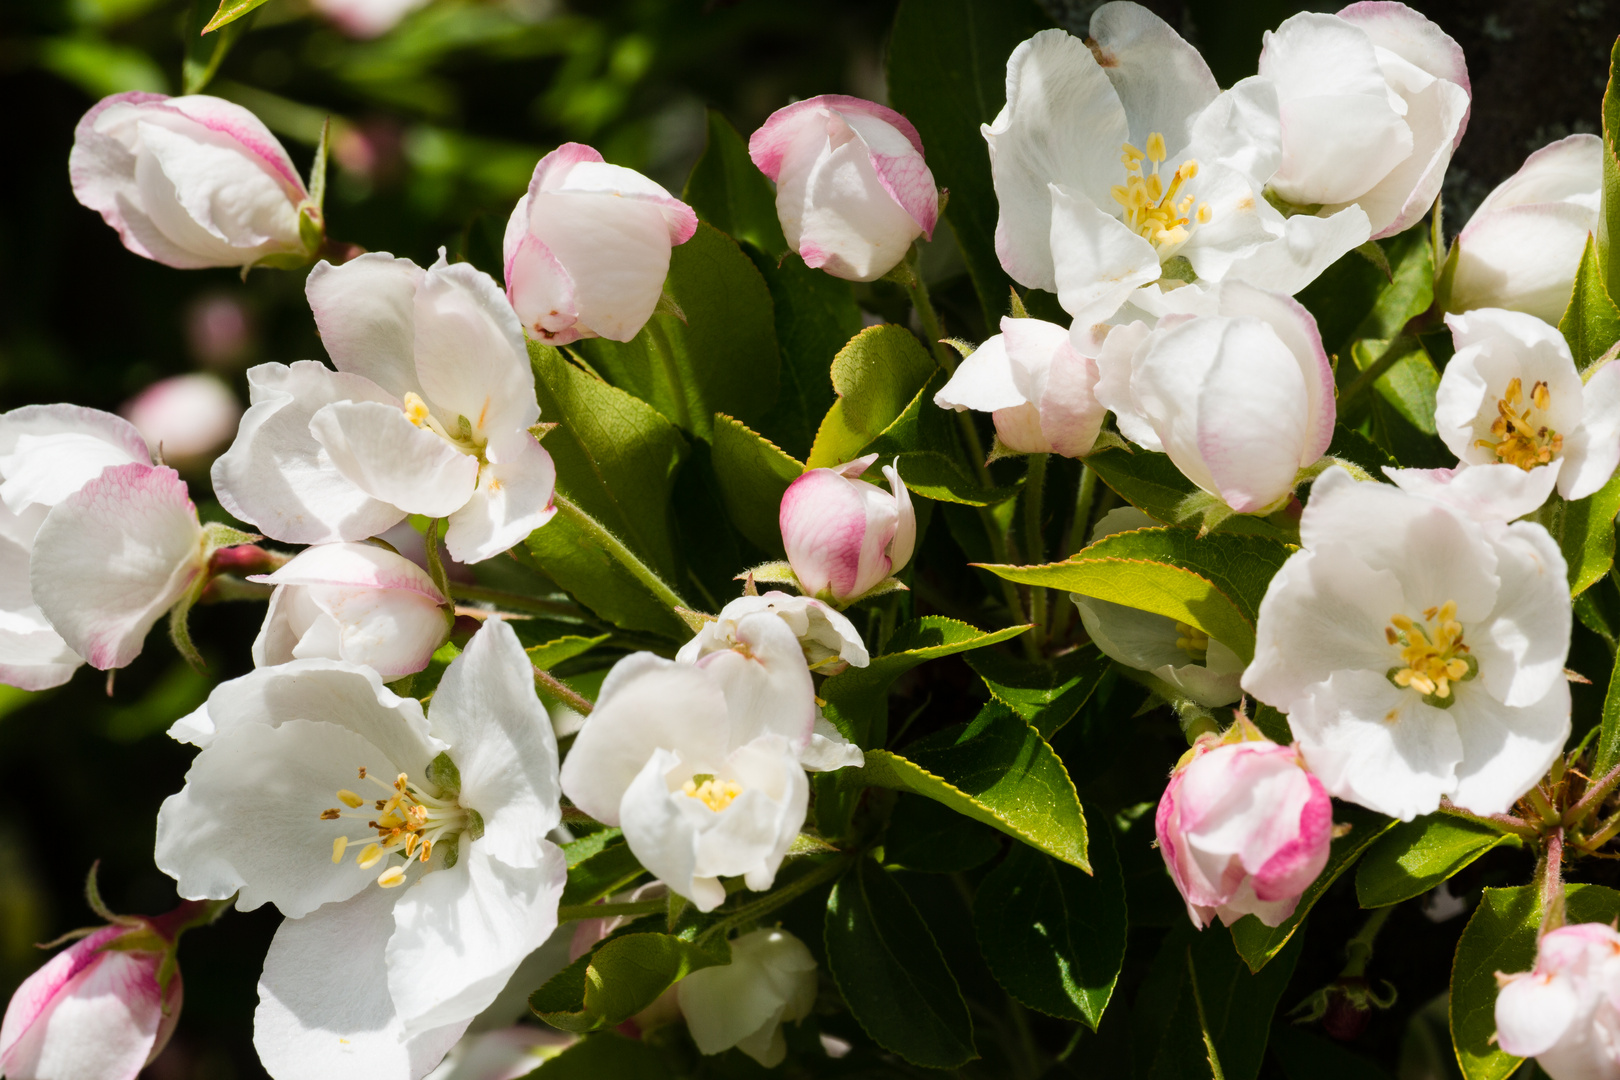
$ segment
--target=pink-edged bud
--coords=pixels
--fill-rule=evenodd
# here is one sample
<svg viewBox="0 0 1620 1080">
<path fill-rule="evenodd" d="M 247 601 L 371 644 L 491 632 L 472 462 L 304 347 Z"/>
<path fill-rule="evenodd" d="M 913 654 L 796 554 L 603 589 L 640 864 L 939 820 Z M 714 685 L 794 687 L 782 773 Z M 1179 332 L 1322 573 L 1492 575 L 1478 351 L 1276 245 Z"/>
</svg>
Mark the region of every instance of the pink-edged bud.
<svg viewBox="0 0 1620 1080">
<path fill-rule="evenodd" d="M 121 406 L 119 411 L 142 435 L 153 454 L 167 463 L 183 470 L 205 465 L 235 436 L 243 408 L 235 393 L 220 378 L 199 373 L 176 376 L 158 381 Z"/>
<path fill-rule="evenodd" d="M 1498 977 L 1501 987 L 1494 1009 L 1498 1046 L 1511 1055 L 1535 1058 L 1539 1068 L 1554 1080 L 1612 1080 L 1620 1075 L 1620 991 L 1620 933 L 1605 923 L 1587 923 L 1562 926 L 1540 937 L 1536 963 L 1532 971 Z"/>
<path fill-rule="evenodd" d="M 792 104 L 776 112 L 750 137 L 749 152 L 754 164 L 777 185 L 776 208 L 786 240 L 808 265 L 849 281 L 873 281 L 899 264 L 918 235 L 931 239 L 939 214 L 939 195 L 916 128 L 898 112 L 873 102 L 844 95 L 821 95 Z"/>
<path fill-rule="evenodd" d="M 362 40 L 378 37 L 392 29 L 412 12 L 424 6 L 430 0 L 312 0 L 311 6 L 347 36 Z"/>
<path fill-rule="evenodd" d="M 168 973 L 166 985 L 160 985 L 159 973 L 173 940 L 158 928 L 164 920 L 125 920 L 130 924 L 107 926 L 79 939 L 30 976 L 13 995 L 0 1026 L 0 1072 L 9 1080 L 131 1080 L 163 1050 L 177 1022 L 182 1001 L 182 982 L 177 968 Z"/>
<path fill-rule="evenodd" d="M 77 126 L 68 168 L 76 198 L 117 230 L 125 246 L 137 254 L 176 268 L 245 267 L 276 257 L 299 262 L 320 246 L 323 230 L 321 216 L 283 147 L 257 117 L 237 104 L 206 95 L 175 97 L 133 91 L 105 98 L 86 113 Z"/>
<path fill-rule="evenodd" d="M 337 543 L 310 547 L 270 574 L 250 576 L 249 580 L 276 586 L 252 652 L 256 667 L 266 667 L 311 658 L 342 660 L 371 667 L 388 681 L 422 670 L 449 635 L 448 602 L 426 571 L 396 552 L 369 543 Z"/>
<path fill-rule="evenodd" d="M 878 459 L 874 453 L 834 468 L 808 470 L 788 487 L 780 504 L 779 523 L 788 560 L 804 594 L 841 606 L 874 589 L 910 561 L 916 538 L 915 516 L 906 487 L 894 465 L 881 469 L 891 485 L 889 492 L 858 478 Z"/>
<path fill-rule="evenodd" d="M 1302 766 L 1295 749 L 1266 741 L 1250 728 L 1244 741 L 1202 740 L 1175 771 L 1159 803 L 1155 820 L 1159 850 L 1195 924 L 1202 928 L 1218 917 L 1227 925 L 1251 913 L 1267 926 L 1278 926 L 1293 914 L 1301 894 L 1326 866 L 1332 830 L 1332 803 L 1322 784 Z"/>
<path fill-rule="evenodd" d="M 660 186 L 634 170 L 606 163 L 598 151 L 582 144 L 568 143 L 542 158 L 535 168 L 528 191 L 513 210 L 504 238 L 505 292 L 530 338 L 557 346 L 593 336 L 628 342 L 640 332 L 657 307 L 668 272 L 671 248 L 689 240 L 697 230 L 696 212 Z"/>
</svg>

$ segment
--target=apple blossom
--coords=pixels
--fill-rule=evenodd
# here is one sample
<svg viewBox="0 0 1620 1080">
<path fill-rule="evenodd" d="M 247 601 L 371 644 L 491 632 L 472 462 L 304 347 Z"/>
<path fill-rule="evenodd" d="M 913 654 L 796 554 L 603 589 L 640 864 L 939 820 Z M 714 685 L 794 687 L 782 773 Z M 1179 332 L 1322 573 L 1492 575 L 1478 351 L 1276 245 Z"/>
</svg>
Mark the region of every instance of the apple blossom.
<svg viewBox="0 0 1620 1080">
<path fill-rule="evenodd" d="M 916 541 L 916 522 L 909 495 L 895 465 L 881 468 L 892 489 L 889 493 L 859 478 L 878 460 L 873 453 L 836 467 L 811 469 L 792 482 L 780 500 L 779 522 L 788 561 L 803 593 L 842 607 L 880 586 L 910 560 Z"/>
<path fill-rule="evenodd" d="M 965 359 L 933 399 L 937 407 L 990 412 L 1001 448 L 1022 454 L 1057 453 L 1067 457 L 1081 457 L 1093 450 L 1107 410 L 1094 396 L 1099 373 L 1095 355 L 1103 342 L 1088 327 L 1084 350 L 1071 341 L 1070 330 L 1037 319 L 1004 317 L 1000 322 L 1002 333 L 989 338 Z M 1105 338 L 1109 327 L 1101 326 Z"/>
<path fill-rule="evenodd" d="M 440 1065 L 429 1074 L 427 1080 L 518 1080 L 529 1075 L 541 1065 L 557 1056 L 578 1040 L 578 1036 L 553 1029 L 529 1025 L 515 1025 L 508 1027 L 467 1034 L 451 1050 Z"/>
<path fill-rule="evenodd" d="M 1596 134 L 1574 134 L 1533 152 L 1515 175 L 1496 187 L 1476 209 L 1454 243 L 1454 262 L 1449 271 L 1449 294 L 1441 298 L 1446 309 L 1458 313 L 1486 307 L 1522 311 L 1553 324 L 1558 323 L 1571 299 L 1574 281 L 1589 235 L 1597 231 L 1602 175 L 1602 141 Z"/>
<path fill-rule="evenodd" d="M 812 671 L 833 675 L 849 666 L 864 667 L 869 664 L 869 655 L 858 631 L 846 616 L 828 605 L 811 597 L 792 595 L 778 591 L 769 591 L 762 594 L 742 596 L 727 603 L 714 620 L 706 622 L 677 653 L 677 660 L 694 663 L 715 652 L 737 647 L 737 627 L 746 617 L 763 612 L 775 614 L 791 629 L 800 643 L 806 661 Z"/>
<path fill-rule="evenodd" d="M 1143 288 L 1164 279 L 1204 279 L 1242 278 L 1263 287 L 1293 294 L 1339 256 L 1368 238 L 1366 215 L 1353 209 L 1326 219 L 1286 218 L 1263 198 L 1262 188 L 1282 159 L 1276 95 L 1268 81 L 1251 77 L 1222 93 L 1202 57 L 1167 24 L 1137 3 L 1114 2 L 1101 6 L 1090 19 L 1092 45 L 1061 30 L 1045 30 L 1019 45 L 1007 62 L 1007 104 L 983 133 L 989 145 L 994 183 L 1000 207 L 995 246 L 1003 267 L 1021 285 L 1056 292 L 1065 310 L 1083 327 L 1107 319 Z"/>
<path fill-rule="evenodd" d="M 132 252 L 176 268 L 248 267 L 266 260 L 304 262 L 321 245 L 322 216 L 282 146 L 257 117 L 239 105 L 206 94 L 175 97 L 131 91 L 104 98 L 80 119 L 68 165 L 74 193 L 80 203 L 100 213 Z"/>
<path fill-rule="evenodd" d="M 1332 831 L 1332 802 L 1320 781 L 1304 768 L 1295 749 L 1270 742 L 1241 720 L 1238 739 L 1202 739 L 1176 769 L 1158 805 L 1155 821 L 1158 848 L 1196 926 L 1207 926 L 1218 916 L 1225 925 L 1251 913 L 1267 926 L 1278 926 L 1293 914 L 1301 895 L 1326 866 Z"/>
<path fill-rule="evenodd" d="M 1500 989 L 1495 1005 L 1496 1040 L 1502 1051 L 1517 1057 L 1531 1057 L 1552 1080 L 1598 1080 L 1620 1076 L 1620 996 L 1615 992 L 1620 975 L 1620 933 L 1606 923 L 1582 923 L 1562 926 L 1543 935 L 1538 941 L 1536 962 L 1533 970 L 1510 975 L 1497 973 Z"/>
<path fill-rule="evenodd" d="M 843 95 L 820 95 L 791 104 L 774 112 L 749 140 L 750 159 L 776 186 L 776 208 L 786 241 L 807 265 L 843 279 L 863 282 L 878 279 L 901 263 L 918 235 L 931 239 L 939 214 L 939 195 L 916 128 L 895 110 L 860 98 Z"/>
<path fill-rule="evenodd" d="M 726 898 L 720 878 L 742 875 L 751 890 L 766 889 L 804 821 L 809 787 L 799 758 L 809 745 L 817 716 L 814 688 L 799 641 L 787 623 L 774 612 L 764 611 L 738 619 L 734 635 L 739 647 L 715 651 L 690 664 L 666 660 L 650 653 L 634 653 L 618 662 L 604 681 L 594 710 L 585 721 L 561 770 L 563 790 L 580 809 L 601 822 L 621 827 L 632 851 L 647 869 L 703 912 L 712 910 Z"/>
<path fill-rule="evenodd" d="M 213 454 L 233 440 L 243 409 L 234 392 L 219 378 L 209 374 L 195 373 L 167 378 L 154 383 L 120 407 L 120 412 L 142 435 L 152 453 L 168 464 L 183 470 L 208 464 Z"/>
<path fill-rule="evenodd" d="M 1334 376 L 1313 316 L 1294 300 L 1231 280 L 1200 296 L 1201 314 L 1165 316 L 1127 358 L 1122 350 L 1102 350 L 1097 397 L 1114 413 L 1122 435 L 1149 450 L 1165 452 L 1189 480 L 1239 513 L 1269 513 L 1291 498 L 1299 471 L 1319 461 L 1331 442 L 1336 416 Z"/>
<path fill-rule="evenodd" d="M 1300 521 L 1301 545 L 1272 580 L 1259 609 L 1255 657 L 1242 678 L 1245 691 L 1286 713 L 1304 760 L 1331 794 L 1405 820 L 1434 810 L 1442 797 L 1478 814 L 1503 813 L 1537 781 L 1561 752 L 1570 729 L 1570 695 L 1564 671 L 1572 620 L 1565 561 L 1555 540 L 1537 523 L 1481 524 L 1453 506 L 1377 483 L 1358 483 L 1336 466 L 1316 480 Z"/>
<path fill-rule="evenodd" d="M 1307 12 L 1294 15 L 1264 36 L 1258 71 L 1274 85 L 1281 119 L 1282 160 L 1269 184 L 1270 190 L 1291 204 L 1327 214 L 1358 205 L 1370 220 L 1374 240 L 1401 232 L 1421 218 L 1435 201 L 1452 154 L 1467 126 L 1471 92 L 1464 54 L 1456 42 L 1428 18 L 1403 4 L 1386 0 L 1363 0 L 1332 14 Z"/>
<path fill-rule="evenodd" d="M 1457 349 L 1442 375 L 1436 391 L 1435 424 L 1442 441 L 1457 455 L 1465 471 L 1482 470 L 1481 482 L 1502 491 L 1502 520 L 1535 510 L 1556 489 L 1568 501 L 1587 497 L 1606 484 L 1620 462 L 1620 366 L 1608 363 L 1590 372 L 1584 384 L 1562 333 L 1536 317 L 1519 312 L 1488 308 L 1445 317 Z"/>
<path fill-rule="evenodd" d="M 454 560 L 473 563 L 504 552 L 551 518 L 555 467 L 530 430 L 539 418 L 532 373 L 518 319 L 492 280 L 466 263 L 448 264 L 443 253 L 429 270 L 384 253 L 365 254 L 340 267 L 321 262 L 310 273 L 305 289 L 335 371 L 315 362 L 263 364 L 248 371 L 251 403 L 234 444 L 213 465 L 214 490 L 228 511 L 275 539 L 306 544 L 364 540 L 413 514 L 448 519 L 445 543 Z"/>
<path fill-rule="evenodd" d="M 311 7 L 349 37 L 363 40 L 379 37 L 395 27 L 409 14 L 427 5 L 431 0 L 312 0 Z"/>
<path fill-rule="evenodd" d="M 450 603 L 425 571 L 401 555 L 375 544 L 340 543 L 310 547 L 270 574 L 251 576 L 249 580 L 275 586 L 261 630 L 253 646 L 254 663 L 260 668 L 297 659 L 327 658 L 371 667 L 387 681 L 422 670 L 450 634 Z"/>
<path fill-rule="evenodd" d="M 255 672 L 215 688 L 206 706 L 171 729 L 172 736 L 200 745 L 182 791 L 166 800 L 158 816 L 156 860 L 186 897 L 236 899 L 242 911 L 272 902 L 285 916 L 265 960 L 254 1038 L 262 1063 L 275 1080 L 423 1077 L 500 992 L 519 963 L 551 934 L 566 870 L 561 851 L 545 837 L 560 821 L 556 744 L 544 709 L 534 693 L 532 667 L 511 626 L 492 617 L 445 672 L 425 717 L 419 702 L 390 693 L 373 670 L 341 661 L 301 660 Z"/>
<path fill-rule="evenodd" d="M 654 314 L 667 276 L 672 247 L 686 242 L 696 233 L 697 219 L 694 210 L 634 170 L 606 163 L 596 149 L 569 142 L 542 158 L 535 168 L 527 193 L 519 200 L 508 221 L 504 239 L 505 291 L 526 333 L 543 342 L 559 346 L 583 338 L 602 337 L 618 341 L 631 341 Z"/>
<path fill-rule="evenodd" d="M 1071 593 L 1088 636 L 1107 657 L 1127 666 L 1150 673 L 1201 706 L 1214 707 L 1236 702 L 1242 695 L 1239 683 L 1244 664 L 1230 648 L 1193 627 L 1165 616 L 1094 598 Z M 1093 530 L 1091 542 L 1128 530 L 1157 527 L 1161 524 L 1133 507 L 1119 507 L 1100 518 Z"/>
<path fill-rule="evenodd" d="M 801 1020 L 810 1014 L 817 996 L 816 960 L 802 941 L 780 928 L 759 928 L 730 941 L 730 964 L 702 968 L 688 975 L 675 986 L 681 1008 L 694 1042 L 704 1055 L 718 1054 L 734 1046 L 767 1068 L 774 1068 L 786 1058 L 786 1045 L 781 1029 L 783 1023 Z"/>
</svg>

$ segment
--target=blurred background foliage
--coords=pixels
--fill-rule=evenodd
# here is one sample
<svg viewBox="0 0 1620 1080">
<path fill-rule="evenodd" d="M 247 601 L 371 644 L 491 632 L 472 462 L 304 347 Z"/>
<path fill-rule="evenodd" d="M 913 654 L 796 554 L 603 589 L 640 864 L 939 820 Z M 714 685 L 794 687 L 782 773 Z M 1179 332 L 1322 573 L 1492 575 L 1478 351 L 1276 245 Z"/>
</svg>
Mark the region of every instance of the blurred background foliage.
<svg viewBox="0 0 1620 1080">
<path fill-rule="evenodd" d="M 253 109 L 306 168 L 326 117 L 334 123 L 327 217 L 333 238 L 430 262 L 440 246 L 498 276 L 500 232 L 538 157 L 565 140 L 584 141 L 678 193 L 705 140 L 705 108 L 717 109 L 745 135 L 788 100 L 836 91 L 884 101 L 884 43 L 895 0 L 434 0 L 381 38 L 353 41 L 313 12 L 305 0 L 269 0 L 225 59 L 208 91 Z M 0 7 L 0 83 L 9 149 L 0 176 L 0 409 L 61 400 L 112 410 L 158 378 L 193 370 L 213 371 L 243 394 L 249 365 L 322 356 L 297 273 L 172 270 L 129 254 L 97 216 L 74 203 L 65 168 L 76 120 L 100 96 L 130 89 L 179 93 L 184 29 L 197 14 L 182 0 L 6 0 Z M 191 751 L 161 736 L 168 723 L 201 703 L 215 680 L 243 672 L 262 608 L 226 604 L 199 610 L 192 629 L 211 665 L 207 676 L 190 670 L 156 633 L 141 661 L 110 684 L 88 667 L 62 689 L 33 696 L 0 688 L 0 996 L 41 962 L 33 945 L 91 919 L 79 896 L 85 870 L 99 857 L 103 892 L 116 910 L 160 912 L 175 903 L 171 881 L 151 865 L 154 819 L 162 797 L 179 789 Z M 1475 91 L 1471 125 L 1445 184 L 1448 233 L 1533 149 L 1573 131 L 1596 131 L 1609 45 L 1620 32 L 1620 0 L 1416 0 L 1465 48 Z M 249 1044 L 258 964 L 277 918 L 267 907 L 188 938 L 183 962 L 187 1001 L 178 1035 L 148 1076 L 218 1078 L 262 1076 Z M 1443 1011 L 1424 1004 L 1443 989 L 1461 918 L 1414 924 L 1383 972 L 1401 986 L 1404 1003 L 1367 1033 L 1405 1078 L 1450 1075 Z M 1253 71 L 1262 31 L 1305 6 L 1286 0 L 1150 0 L 1150 5 L 1202 49 L 1224 86 Z M 951 334 L 982 336 L 975 301 L 948 231 L 942 228 L 925 262 Z M 1334 942 L 1303 958 L 1284 1006 L 1333 974 Z M 1051 19 L 1083 34 L 1094 0 L 1048 0 Z M 931 669 L 941 691 L 971 679 L 965 666 L 949 660 Z M 218 517 L 203 470 L 188 477 L 205 517 Z M 880 316 L 900 298 L 865 289 L 862 301 Z M 1476 888 L 1492 870 L 1483 862 L 1453 886 Z"/>
</svg>

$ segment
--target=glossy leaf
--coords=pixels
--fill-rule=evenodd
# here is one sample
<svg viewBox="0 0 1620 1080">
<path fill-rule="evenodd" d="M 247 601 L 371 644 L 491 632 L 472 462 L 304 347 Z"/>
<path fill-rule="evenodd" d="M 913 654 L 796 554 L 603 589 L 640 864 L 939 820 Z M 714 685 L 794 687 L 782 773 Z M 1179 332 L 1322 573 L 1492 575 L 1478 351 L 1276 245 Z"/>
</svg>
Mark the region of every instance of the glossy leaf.
<svg viewBox="0 0 1620 1080">
<path fill-rule="evenodd" d="M 807 463 L 811 468 L 835 466 L 860 456 L 865 447 L 900 417 L 935 370 L 935 363 L 914 335 L 902 326 L 883 324 L 863 329 L 833 357 L 831 376 L 837 399 L 820 424 Z"/>
<path fill-rule="evenodd" d="M 862 317 L 851 283 L 806 266 L 798 255 L 791 253 L 779 260 L 750 247 L 746 249 L 763 275 L 773 299 L 776 331 L 781 351 L 780 389 L 775 406 L 759 421 L 758 430 L 800 461 L 809 455 L 819 424 L 836 399 L 829 372 L 835 354 L 862 329 Z"/>
<path fill-rule="evenodd" d="M 202 29 L 201 34 L 210 33 L 235 22 L 264 4 L 268 0 L 222 0 L 215 14 Z"/>
<path fill-rule="evenodd" d="M 1024 1005 L 1063 1019 L 1081 1021 L 1096 1030 L 1115 989 L 1125 954 L 1127 926 L 1126 888 L 1108 828 L 1098 829 L 1092 856 L 1095 876 L 1087 875 L 1032 848 L 1013 844 L 1005 860 L 980 883 L 974 901 L 974 926 L 982 954 L 1000 984 Z"/>
<path fill-rule="evenodd" d="M 621 891 L 645 872 L 629 846 L 621 841 L 606 845 L 600 850 L 575 862 L 570 858 L 567 883 L 559 903 L 565 905 L 587 904 Z"/>
<path fill-rule="evenodd" d="M 1361 859 L 1356 874 L 1357 897 L 1362 908 L 1376 908 L 1419 896 L 1455 875 L 1487 852 L 1504 844 L 1518 847 L 1522 842 L 1515 836 L 1455 815 L 1437 813 L 1409 822 L 1396 823 Z"/>
<path fill-rule="evenodd" d="M 706 116 L 707 136 L 705 147 L 687 180 L 681 199 L 693 208 L 699 218 L 739 241 L 745 241 L 775 259 L 780 259 L 788 250 L 775 207 L 775 193 L 771 183 L 750 160 L 746 141 L 720 111 L 709 109 Z"/>
<path fill-rule="evenodd" d="M 1169 525 L 1177 524 L 1180 505 L 1190 496 L 1198 493 L 1199 489 L 1181 473 L 1167 455 L 1134 448 L 1129 450 L 1115 447 L 1091 454 L 1084 460 L 1103 482 L 1124 500 L 1160 522 Z M 1220 523 L 1215 535 L 1227 533 L 1253 534 L 1283 540 L 1289 539 L 1289 534 L 1264 519 L 1246 515 L 1232 515 Z"/>
<path fill-rule="evenodd" d="M 780 502 L 787 488 L 804 470 L 804 466 L 770 441 L 729 416 L 717 414 L 714 422 L 713 455 L 714 471 L 727 512 L 739 532 L 762 551 L 785 558 L 779 522 Z"/>
<path fill-rule="evenodd" d="M 1063 655 L 1038 663 L 997 650 L 980 651 L 969 656 L 967 662 L 980 677 L 995 699 L 1009 706 L 1048 739 L 1081 709 L 1097 689 L 1109 666 L 1109 661 L 1095 646 L 1088 644 Z"/>
<path fill-rule="evenodd" d="M 851 1013 L 875 1042 L 913 1064 L 936 1069 L 954 1069 L 977 1057 L 971 1019 L 956 981 L 928 927 L 898 884 L 876 863 L 864 858 L 856 869 L 839 880 L 829 896 L 825 922 L 825 944 L 828 967 Z"/>
<path fill-rule="evenodd" d="M 1601 717 L 1599 734 L 1594 752 L 1595 758 L 1592 769 L 1592 776 L 1601 777 L 1620 763 L 1620 661 L 1617 661 L 1612 670 L 1607 686 Z"/>
<path fill-rule="evenodd" d="M 934 405 L 932 398 L 948 377 L 937 369 L 898 417 L 861 451 L 880 454 L 880 462 L 895 459 L 899 472 L 912 493 L 932 500 L 978 506 L 998 504 L 1017 495 L 1017 487 L 985 486 L 960 442 L 958 423 L 951 413 Z"/>
<path fill-rule="evenodd" d="M 1602 104 L 1602 136 L 1603 146 L 1602 167 L 1601 208 L 1598 220 L 1597 250 L 1609 296 L 1620 294 L 1620 253 L 1615 250 L 1620 241 L 1620 84 L 1616 77 L 1620 59 L 1620 39 L 1611 49 L 1607 83 Z"/>
<path fill-rule="evenodd" d="M 609 639 L 611 635 L 605 634 L 593 637 L 569 635 L 525 649 L 530 661 L 535 667 L 545 671 L 558 664 L 586 653 L 591 649 Z"/>
<path fill-rule="evenodd" d="M 884 838 L 884 864 L 924 873 L 954 873 L 974 868 L 992 859 L 1001 851 L 1002 842 L 996 831 L 933 800 L 922 796 L 899 793 Z"/>
<path fill-rule="evenodd" d="M 1608 573 L 1614 562 L 1616 513 L 1620 511 L 1620 474 L 1616 474 L 1594 494 L 1575 502 L 1566 502 L 1555 495 L 1542 510 L 1541 519 L 1558 542 L 1566 560 L 1572 595 L 1579 595 Z"/>
<path fill-rule="evenodd" d="M 723 941 L 704 949 L 691 941 L 668 934 L 640 932 L 607 938 L 593 951 L 554 976 L 530 996 L 530 1007 L 539 1017 L 557 1028 L 580 1033 L 617 1025 L 653 1003 L 668 988 L 693 970 L 729 962 L 729 949 Z"/>
<path fill-rule="evenodd" d="M 845 784 L 887 787 L 927 796 L 964 815 L 998 829 L 1089 873 L 1086 821 L 1075 788 L 1062 763 L 1046 741 L 1027 722 L 999 702 L 991 702 L 970 724 L 947 727 L 908 745 L 901 754 L 883 750 L 867 750 L 864 768 L 842 771 Z"/>
<path fill-rule="evenodd" d="M 1620 313 L 1605 286 L 1595 237 L 1589 236 L 1575 280 L 1570 302 L 1558 326 L 1568 343 L 1577 367 L 1584 371 L 1620 339 Z"/>
</svg>

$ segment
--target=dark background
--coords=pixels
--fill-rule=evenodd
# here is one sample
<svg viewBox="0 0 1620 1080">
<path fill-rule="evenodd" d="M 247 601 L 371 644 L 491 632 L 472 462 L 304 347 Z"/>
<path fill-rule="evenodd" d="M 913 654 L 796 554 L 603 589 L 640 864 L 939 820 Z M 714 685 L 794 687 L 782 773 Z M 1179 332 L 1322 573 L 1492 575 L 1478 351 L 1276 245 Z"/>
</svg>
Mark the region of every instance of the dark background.
<svg viewBox="0 0 1620 1080">
<path fill-rule="evenodd" d="M 720 109 L 745 135 L 789 99 L 834 91 L 883 100 L 883 54 L 894 3 L 853 0 L 563 3 L 559 0 L 440 0 L 377 42 L 349 42 L 296 0 L 270 0 L 208 90 L 251 106 L 307 167 L 321 118 L 331 113 L 339 127 L 326 209 L 333 237 L 429 263 L 440 245 L 496 274 L 500 231 L 537 158 L 563 140 L 583 140 L 678 192 L 703 146 L 704 106 Z M 322 356 L 296 272 L 175 271 L 126 253 L 110 229 L 72 198 L 65 167 L 75 121 L 99 96 L 131 88 L 177 92 L 183 5 L 164 0 L 8 0 L 0 9 L 0 90 L 8 149 L 0 166 L 0 409 L 63 400 L 110 410 L 159 377 L 197 369 L 218 371 L 244 393 L 247 365 Z M 212 680 L 187 669 L 158 632 L 137 664 L 119 675 L 110 699 L 101 675 L 85 667 L 67 687 L 33 696 L 0 687 L 0 996 L 42 961 L 32 944 L 93 920 L 79 896 L 86 868 L 100 858 L 102 891 L 115 910 L 156 914 L 176 902 L 171 881 L 152 866 L 153 821 L 161 799 L 179 788 L 192 751 L 162 736 L 168 723 L 203 700 Z M 1473 84 L 1473 116 L 1444 187 L 1449 232 L 1533 149 L 1575 131 L 1596 131 L 1610 45 L 1620 31 L 1620 1 L 1460 0 L 1415 4 L 1462 43 Z M 261 1076 L 249 1042 L 259 959 L 278 918 L 268 907 L 188 937 L 183 953 L 187 1002 L 177 1037 L 149 1076 L 220 1078 Z M 1462 917 L 1432 924 L 1409 904 L 1396 914 L 1380 974 L 1400 987 L 1402 1002 L 1363 1035 L 1358 1049 L 1380 1059 L 1403 1079 L 1447 1075 L 1412 1049 L 1426 1028 L 1418 1010 L 1443 990 Z M 1282 0 L 1157 0 L 1149 4 L 1201 48 L 1224 86 L 1253 71 L 1262 32 L 1301 7 Z M 225 605 L 201 609 L 193 626 L 216 679 L 243 672 L 262 608 Z M 1334 973 L 1336 943 L 1309 946 L 1284 1008 Z M 1495 876 L 1527 875 L 1511 853 L 1485 860 L 1455 884 L 1463 894 Z M 1094 3 L 1048 1 L 1053 19 L 1082 33 Z M 1316 917 L 1355 927 L 1354 899 L 1337 890 Z M 943 685 L 970 675 L 952 660 L 929 669 Z M 211 517 L 206 476 L 192 476 L 194 497 Z M 1442 1025 L 1433 1062 L 1450 1059 Z"/>
</svg>

